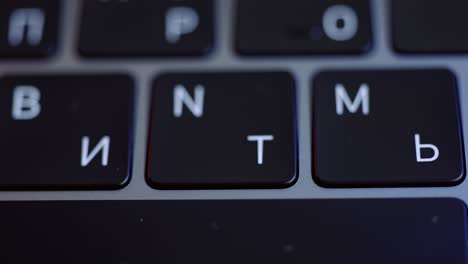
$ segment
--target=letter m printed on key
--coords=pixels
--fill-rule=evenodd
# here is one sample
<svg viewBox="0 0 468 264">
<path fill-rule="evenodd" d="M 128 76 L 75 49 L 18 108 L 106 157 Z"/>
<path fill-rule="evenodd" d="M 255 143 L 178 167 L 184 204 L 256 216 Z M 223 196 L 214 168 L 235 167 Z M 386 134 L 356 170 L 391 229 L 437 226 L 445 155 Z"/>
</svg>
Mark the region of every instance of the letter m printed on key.
<svg viewBox="0 0 468 264">
<path fill-rule="evenodd" d="M 346 107 L 350 113 L 354 113 L 358 112 L 358 111 L 361 106 L 363 115 L 369 115 L 370 110 L 369 105 L 370 105 L 369 90 L 369 85 L 365 84 L 361 84 L 356 95 L 352 101 L 345 88 L 343 84 L 336 84 L 335 89 L 335 94 L 336 112 L 339 116 L 344 114 L 344 108 Z"/>
</svg>

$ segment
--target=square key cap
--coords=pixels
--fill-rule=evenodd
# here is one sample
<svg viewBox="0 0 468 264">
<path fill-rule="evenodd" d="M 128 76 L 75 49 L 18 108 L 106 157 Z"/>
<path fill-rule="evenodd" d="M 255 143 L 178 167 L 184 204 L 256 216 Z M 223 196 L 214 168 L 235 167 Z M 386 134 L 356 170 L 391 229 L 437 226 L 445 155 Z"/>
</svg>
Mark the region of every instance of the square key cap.
<svg viewBox="0 0 468 264">
<path fill-rule="evenodd" d="M 238 0 L 237 5 L 237 12 L 235 44 L 237 52 L 243 55 L 310 55 L 333 54 L 355 54 L 367 52 L 371 48 L 372 38 L 370 7 L 369 0 L 305 0 L 283 1 L 259 0 Z"/>
<path fill-rule="evenodd" d="M 106 1 L 98 0 L 84 0 L 81 21 L 79 48 L 80 54 L 86 57 L 121 57 L 150 56 L 200 56 L 209 52 L 213 46 L 214 40 L 214 29 L 213 0 L 199 0 L 195 1 L 185 0 L 140 0 L 132 1 L 110 0 Z"/>
<path fill-rule="evenodd" d="M 0 0 L 0 58 L 17 58 L 46 57 L 55 51 L 57 44 L 59 23 L 60 1 L 56 0 L 39 1 L 35 0 Z"/>
<path fill-rule="evenodd" d="M 437 186 L 456 185 L 463 181 L 465 173 L 463 148 L 457 91 L 457 80 L 451 71 L 435 69 L 429 70 L 332 71 L 323 72 L 317 75 L 313 82 L 312 128 L 313 132 L 313 176 L 318 184 L 328 187 L 398 186 Z"/>
<path fill-rule="evenodd" d="M 133 104 L 133 81 L 128 75 L 28 75 L 8 76 L 0 78 L 0 189 L 114 189 L 123 187 L 129 182 L 131 163 L 131 148 Z"/>
<path fill-rule="evenodd" d="M 157 78 L 153 85 L 151 121 L 147 170 L 147 181 L 152 187 L 162 189 L 237 188 L 283 188 L 292 185 L 296 179 L 295 94 L 294 81 L 288 73 L 279 72 L 259 73 L 182 73 L 166 74 Z"/>
<path fill-rule="evenodd" d="M 466 13 L 468 9 L 468 1 L 464 0 L 451 0 L 447 1 L 433 0 L 391 0 L 389 4 L 391 8 L 392 33 L 394 49 L 398 52 L 405 53 L 468 53 L 468 36 L 466 33 L 466 26 L 468 23 L 468 17 Z"/>
</svg>

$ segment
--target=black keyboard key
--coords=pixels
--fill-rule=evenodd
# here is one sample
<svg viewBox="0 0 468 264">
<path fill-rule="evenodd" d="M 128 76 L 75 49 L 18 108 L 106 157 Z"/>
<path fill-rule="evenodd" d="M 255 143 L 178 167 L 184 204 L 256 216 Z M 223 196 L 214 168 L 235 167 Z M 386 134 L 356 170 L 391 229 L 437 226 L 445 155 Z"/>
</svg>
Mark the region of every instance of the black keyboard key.
<svg viewBox="0 0 468 264">
<path fill-rule="evenodd" d="M 449 70 L 429 70 L 387 71 L 342 71 L 324 72 L 315 77 L 313 84 L 313 151 L 314 155 L 313 174 L 316 181 L 323 186 L 338 187 L 369 186 L 441 186 L 458 184 L 463 181 L 465 173 L 456 78 Z"/>
<path fill-rule="evenodd" d="M 131 161 L 130 157 L 133 97 L 133 80 L 125 75 L 51 75 L 49 76 L 8 76 L 0 79 L 0 128 L 2 135 L 0 142 L 0 189 L 79 189 L 83 188 L 100 189 L 121 188 L 129 181 Z"/>
<path fill-rule="evenodd" d="M 182 56 L 203 55 L 210 51 L 213 45 L 214 37 L 213 4 L 212 0 L 204 0 L 190 1 L 186 0 L 174 1 L 169 0 L 157 1 L 150 0 L 124 1 L 112 0 L 108 1 L 92 0 L 84 0 L 79 47 L 80 53 L 84 56 L 115 56 L 119 57 L 130 56 Z"/>
<path fill-rule="evenodd" d="M 2 263 L 33 263 L 46 258 L 49 264 L 62 263 L 194 263 L 218 264 L 261 263 L 318 263 L 337 264 L 348 263 L 371 264 L 416 264 L 466 264 L 468 243 L 466 207 L 462 201 L 453 199 L 321 200 L 221 200 L 189 201 L 65 201 L 43 202 L 0 202 L 0 224 L 2 256 Z"/>
<path fill-rule="evenodd" d="M 58 32 L 59 0 L 38 1 L 30 0 L 21 1 L 13 0 L 2 0 L 0 3 L 0 58 L 37 57 L 45 57 L 50 55 L 55 51 L 57 44 Z"/>
<path fill-rule="evenodd" d="M 466 26 L 468 23 L 468 18 L 465 11 L 468 10 L 468 1 L 464 0 L 452 0 L 445 2 L 437 0 L 391 0 L 392 16 L 392 20 L 393 41 L 394 47 L 398 52 L 409 53 L 468 53 L 468 36 L 466 33 Z"/>
<path fill-rule="evenodd" d="M 239 53 L 247 55 L 279 55 L 283 54 L 290 55 L 315 54 L 351 53 L 364 53 L 371 47 L 371 24 L 368 0 L 297 0 L 293 1 L 249 0 L 239 0 L 237 9 L 236 48 Z"/>
<path fill-rule="evenodd" d="M 157 188 L 277 188 L 290 186 L 296 180 L 296 159 L 294 103 L 295 99 L 294 81 L 288 73 L 191 73 L 167 74 L 159 77 L 153 84 L 151 130 L 147 174 L 147 179 L 150 185 Z"/>
</svg>

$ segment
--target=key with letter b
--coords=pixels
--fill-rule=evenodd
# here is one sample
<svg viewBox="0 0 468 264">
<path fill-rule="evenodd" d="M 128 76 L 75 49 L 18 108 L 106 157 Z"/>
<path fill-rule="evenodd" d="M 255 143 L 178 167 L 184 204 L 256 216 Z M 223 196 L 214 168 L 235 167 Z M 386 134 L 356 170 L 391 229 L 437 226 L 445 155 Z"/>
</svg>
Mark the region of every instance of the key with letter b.
<svg viewBox="0 0 468 264">
<path fill-rule="evenodd" d="M 449 70 L 427 70 L 385 71 L 343 71 L 323 72 L 316 76 L 313 82 L 313 151 L 314 155 L 313 170 L 314 179 L 323 186 L 338 187 L 381 186 L 429 186 L 454 185 L 460 183 L 464 178 L 465 173 L 457 90 L 457 83 L 454 75 Z"/>
<path fill-rule="evenodd" d="M 2 172 L 0 176 L 0 189 L 113 189 L 123 187 L 130 179 L 130 146 L 131 140 L 133 96 L 133 80 L 125 75 L 73 75 L 37 76 L 8 76 L 0 79 L 0 129 L 2 137 L 0 139 L 0 165 Z"/>
</svg>

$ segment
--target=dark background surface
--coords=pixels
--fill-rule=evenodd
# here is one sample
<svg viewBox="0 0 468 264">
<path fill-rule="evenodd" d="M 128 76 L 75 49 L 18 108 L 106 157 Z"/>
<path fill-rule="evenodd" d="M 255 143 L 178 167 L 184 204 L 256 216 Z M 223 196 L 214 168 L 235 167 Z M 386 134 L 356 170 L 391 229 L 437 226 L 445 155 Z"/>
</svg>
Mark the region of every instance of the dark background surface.
<svg viewBox="0 0 468 264">
<path fill-rule="evenodd" d="M 349 263 L 372 264 L 412 264 L 416 263 L 433 264 L 465 264 L 467 247 L 466 208 L 462 201 L 452 199 L 394 200 L 236 200 L 188 201 L 102 201 L 0 202 L 0 254 L 2 263 L 111 263 L 115 264 L 176 263 L 236 264 L 243 263 L 300 263 L 335 264 Z"/>
</svg>

